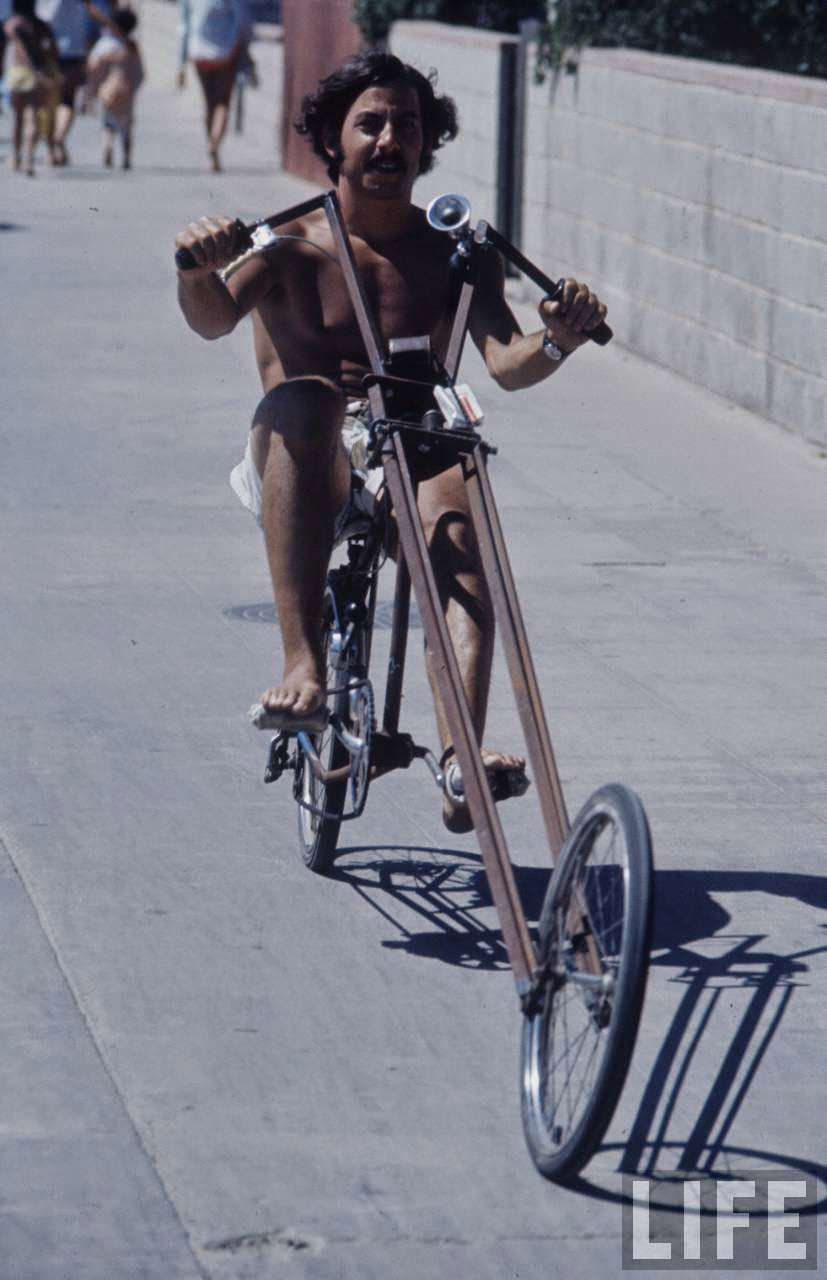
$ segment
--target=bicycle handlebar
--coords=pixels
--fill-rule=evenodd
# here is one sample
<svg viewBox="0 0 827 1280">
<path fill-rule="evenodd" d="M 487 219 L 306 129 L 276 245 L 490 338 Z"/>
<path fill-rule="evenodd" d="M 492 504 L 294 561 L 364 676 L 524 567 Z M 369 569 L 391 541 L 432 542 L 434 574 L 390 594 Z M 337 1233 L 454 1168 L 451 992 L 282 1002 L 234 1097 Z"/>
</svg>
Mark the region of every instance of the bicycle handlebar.
<svg viewBox="0 0 827 1280">
<path fill-rule="evenodd" d="M 484 222 L 484 237 L 486 242 L 497 250 L 505 257 L 523 274 L 545 291 L 546 296 L 553 301 L 559 298 L 564 283 L 563 279 L 555 281 L 548 277 L 490 225 Z M 260 228 L 270 231 L 274 223 L 281 224 L 298 210 L 315 205 L 319 201 L 311 201 L 275 218 L 261 220 L 247 225 L 237 218 L 233 225 L 239 254 L 244 253 L 255 244 L 255 232 Z M 588 339 L 604 347 L 615 335 L 605 321 L 587 333 Z M 197 268 L 199 264 L 189 249 L 181 248 L 175 252 L 175 263 L 179 270 L 186 271 Z"/>
<path fill-rule="evenodd" d="M 485 222 L 484 227 L 484 240 L 494 247 L 524 275 L 545 291 L 546 297 L 554 301 L 558 299 L 562 291 L 564 280 L 560 279 L 555 282 L 548 277 L 498 232 Z M 604 321 L 595 328 L 588 331 L 587 338 L 600 346 L 605 346 L 613 337 L 613 331 Z"/>
<path fill-rule="evenodd" d="M 233 229 L 235 233 L 239 253 L 244 252 L 252 246 L 253 240 L 253 231 L 263 223 L 259 222 L 250 225 L 249 227 L 237 218 L 233 224 Z M 175 266 L 183 272 L 197 268 L 199 264 L 190 249 L 180 248 L 175 253 Z"/>
</svg>

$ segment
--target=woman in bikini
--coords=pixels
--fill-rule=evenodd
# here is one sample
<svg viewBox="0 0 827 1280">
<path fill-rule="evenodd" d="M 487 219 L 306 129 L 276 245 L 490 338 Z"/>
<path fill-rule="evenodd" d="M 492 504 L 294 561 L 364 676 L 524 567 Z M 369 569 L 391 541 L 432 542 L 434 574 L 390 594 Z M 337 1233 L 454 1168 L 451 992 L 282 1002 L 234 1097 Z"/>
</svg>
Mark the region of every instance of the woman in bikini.
<svg viewBox="0 0 827 1280">
<path fill-rule="evenodd" d="M 35 0 L 13 0 L 12 15 L 5 24 L 4 30 L 9 46 L 9 65 L 6 77 L 14 117 L 13 134 L 12 167 L 33 177 L 35 148 L 43 125 L 46 139 L 54 162 L 53 121 L 53 100 L 59 84 L 58 53 L 51 27 L 35 15 Z"/>
</svg>

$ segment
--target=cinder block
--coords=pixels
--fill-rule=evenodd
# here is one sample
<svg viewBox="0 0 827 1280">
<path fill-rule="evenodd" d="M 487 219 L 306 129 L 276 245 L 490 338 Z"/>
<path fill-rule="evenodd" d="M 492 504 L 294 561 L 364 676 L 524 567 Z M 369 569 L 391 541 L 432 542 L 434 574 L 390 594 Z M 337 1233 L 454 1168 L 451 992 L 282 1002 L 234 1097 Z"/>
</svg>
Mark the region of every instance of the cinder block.
<svg viewBox="0 0 827 1280">
<path fill-rule="evenodd" d="M 815 241 L 821 244 L 827 243 L 827 162 L 825 162 L 824 171 L 820 173 L 782 171 L 779 184 L 777 220 L 774 224 L 781 230 Z"/>
<path fill-rule="evenodd" d="M 827 110 L 767 99 L 757 99 L 753 107 L 755 125 L 753 153 L 759 159 L 823 175 L 827 169 Z"/>
<path fill-rule="evenodd" d="M 827 312 L 813 308 L 797 306 L 780 297 L 776 297 L 771 300 L 767 340 L 767 349 L 770 355 L 798 368 L 805 372 L 809 371 L 823 379 L 827 379 Z"/>
<path fill-rule="evenodd" d="M 787 365 L 774 361 L 769 365 L 767 415 L 774 420 L 785 424 L 806 437 L 827 446 L 827 382 Z"/>
</svg>

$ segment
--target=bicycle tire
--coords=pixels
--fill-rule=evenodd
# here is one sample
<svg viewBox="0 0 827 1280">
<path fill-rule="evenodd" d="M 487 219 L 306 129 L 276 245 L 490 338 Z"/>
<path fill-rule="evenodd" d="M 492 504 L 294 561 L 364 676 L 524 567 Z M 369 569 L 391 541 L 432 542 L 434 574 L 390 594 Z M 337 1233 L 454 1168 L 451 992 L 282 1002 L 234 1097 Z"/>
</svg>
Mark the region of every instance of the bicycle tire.
<svg viewBox="0 0 827 1280">
<path fill-rule="evenodd" d="M 521 1048 L 521 1109 L 526 1142 L 535 1165 L 542 1175 L 556 1182 L 570 1182 L 591 1158 L 607 1130 L 624 1085 L 637 1034 L 648 971 L 653 909 L 653 866 L 649 827 L 641 801 L 632 790 L 614 783 L 595 792 L 578 815 L 553 874 L 539 922 L 539 961 L 545 977 L 532 1014 L 524 1019 Z M 590 945 L 588 929 L 572 930 L 573 919 L 584 920 L 584 914 L 572 909 L 572 901 L 585 906 L 594 945 L 599 953 L 605 982 L 611 982 L 611 993 L 584 988 L 585 963 L 576 964 L 576 955 Z M 571 1079 L 578 1080 L 575 1097 Z"/>
<path fill-rule="evenodd" d="M 317 781 L 306 763 L 299 759 L 297 783 L 304 799 L 311 801 L 314 807 L 323 811 L 324 816 L 311 813 L 299 803 L 298 810 L 298 829 L 300 848 L 305 865 L 316 874 L 328 874 L 334 864 L 342 814 L 345 806 L 348 780 L 326 784 Z M 349 699 L 347 671 L 331 667 L 329 660 L 330 644 L 334 623 L 333 608 L 327 602 L 321 637 L 329 709 L 343 720 L 347 720 Z M 314 746 L 326 769 L 338 768 L 348 763 L 348 751 L 328 727 L 321 733 L 313 736 Z"/>
</svg>

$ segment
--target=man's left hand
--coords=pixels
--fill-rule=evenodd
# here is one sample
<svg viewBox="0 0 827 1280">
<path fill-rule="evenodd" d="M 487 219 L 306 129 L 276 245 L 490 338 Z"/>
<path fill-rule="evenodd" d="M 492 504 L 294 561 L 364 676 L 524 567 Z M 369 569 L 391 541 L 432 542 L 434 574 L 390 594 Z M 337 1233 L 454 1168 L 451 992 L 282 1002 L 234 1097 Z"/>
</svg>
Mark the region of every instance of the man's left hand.
<svg viewBox="0 0 827 1280">
<path fill-rule="evenodd" d="M 557 300 L 543 299 L 538 308 L 541 320 L 551 340 L 566 354 L 572 351 L 589 340 L 589 331 L 595 329 L 605 318 L 608 309 L 587 286 L 568 277 L 563 283 L 561 294 Z"/>
</svg>

